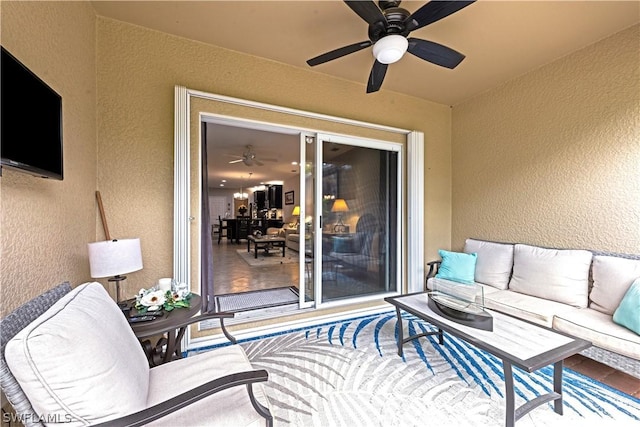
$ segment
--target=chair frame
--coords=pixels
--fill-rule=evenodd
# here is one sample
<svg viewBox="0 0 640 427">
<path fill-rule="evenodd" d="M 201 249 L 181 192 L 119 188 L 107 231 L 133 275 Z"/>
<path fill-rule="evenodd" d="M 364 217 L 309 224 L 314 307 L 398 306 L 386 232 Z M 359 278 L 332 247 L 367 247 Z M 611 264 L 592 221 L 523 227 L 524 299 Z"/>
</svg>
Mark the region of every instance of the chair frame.
<svg viewBox="0 0 640 427">
<path fill-rule="evenodd" d="M 65 282 L 22 305 L 0 321 L 2 332 L 0 339 L 0 385 L 8 400 L 16 412 L 21 422 L 27 427 L 44 426 L 19 384 L 7 366 L 5 356 L 5 346 L 16 335 L 38 317 L 45 312 L 72 289 L 69 282 Z M 251 370 L 228 375 L 215 379 L 165 401 L 135 413 L 99 424 L 99 426 L 140 426 L 161 418 L 200 400 L 219 392 L 237 386 L 245 385 L 252 405 L 256 412 L 266 420 L 267 427 L 273 427 L 273 417 L 268 408 L 259 403 L 255 397 L 252 386 L 255 383 L 268 381 L 268 374 L 266 370 Z M 207 313 L 191 318 L 179 326 L 184 326 L 210 319 L 222 319 L 232 317 L 234 313 Z"/>
</svg>

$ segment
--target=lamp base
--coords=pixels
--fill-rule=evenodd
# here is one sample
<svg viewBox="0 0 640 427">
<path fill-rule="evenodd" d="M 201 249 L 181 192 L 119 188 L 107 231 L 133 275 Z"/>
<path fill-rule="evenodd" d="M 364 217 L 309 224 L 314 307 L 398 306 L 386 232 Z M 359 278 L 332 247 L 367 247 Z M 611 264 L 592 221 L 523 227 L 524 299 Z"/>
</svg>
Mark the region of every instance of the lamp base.
<svg viewBox="0 0 640 427">
<path fill-rule="evenodd" d="M 344 233 L 348 230 L 348 226 L 345 225 L 342 220 L 342 215 L 339 215 L 338 222 L 335 224 L 333 229 L 335 233 Z"/>
<path fill-rule="evenodd" d="M 117 275 L 113 277 L 108 279 L 108 282 L 115 282 L 116 284 L 116 301 L 119 307 L 122 308 L 127 307 L 127 303 L 122 301 L 120 297 L 120 282 L 126 280 L 126 276 Z"/>
</svg>

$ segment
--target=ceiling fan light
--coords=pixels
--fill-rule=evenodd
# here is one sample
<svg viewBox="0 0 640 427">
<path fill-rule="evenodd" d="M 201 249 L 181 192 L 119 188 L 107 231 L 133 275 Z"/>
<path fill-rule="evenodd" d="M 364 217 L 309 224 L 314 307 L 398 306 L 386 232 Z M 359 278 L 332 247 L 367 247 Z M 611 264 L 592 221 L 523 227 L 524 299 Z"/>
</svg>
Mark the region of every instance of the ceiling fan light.
<svg viewBox="0 0 640 427">
<path fill-rule="evenodd" d="M 377 61 L 384 64 L 389 64 L 394 63 L 401 59 L 408 47 L 408 41 L 404 36 L 398 35 L 388 35 L 377 41 L 373 47 L 373 54 Z"/>
</svg>

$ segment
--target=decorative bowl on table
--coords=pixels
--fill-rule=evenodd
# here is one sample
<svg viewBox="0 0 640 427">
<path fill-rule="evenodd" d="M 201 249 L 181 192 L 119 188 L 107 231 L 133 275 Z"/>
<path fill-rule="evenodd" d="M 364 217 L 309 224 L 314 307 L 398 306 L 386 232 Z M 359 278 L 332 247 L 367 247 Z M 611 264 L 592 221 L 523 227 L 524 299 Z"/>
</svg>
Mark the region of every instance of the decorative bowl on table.
<svg viewBox="0 0 640 427">
<path fill-rule="evenodd" d="M 493 319 L 490 313 L 485 310 L 483 288 L 476 284 L 456 284 L 452 282 L 444 282 L 436 280 L 433 286 L 433 290 L 428 293 L 428 305 L 434 312 L 447 319 L 473 328 L 489 331 L 493 331 Z"/>
</svg>

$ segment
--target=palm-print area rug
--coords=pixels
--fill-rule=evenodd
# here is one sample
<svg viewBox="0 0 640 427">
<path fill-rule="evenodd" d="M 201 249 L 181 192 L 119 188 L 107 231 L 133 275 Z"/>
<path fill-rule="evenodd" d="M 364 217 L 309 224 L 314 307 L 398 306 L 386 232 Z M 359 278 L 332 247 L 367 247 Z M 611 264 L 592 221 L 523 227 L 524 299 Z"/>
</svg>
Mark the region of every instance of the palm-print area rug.
<svg viewBox="0 0 640 427">
<path fill-rule="evenodd" d="M 432 336 L 404 344 L 404 357 L 397 356 L 396 335 L 396 316 L 396 311 L 301 329 L 240 342 L 255 369 L 266 369 L 270 375 L 265 388 L 271 402 L 275 426 L 438 426 L 505 426 L 504 379 L 501 360 L 446 333 L 443 347 Z M 516 426 L 640 426 L 640 400 L 565 368 L 563 385 L 564 415 L 555 414 L 551 403 L 540 406 L 516 422 Z M 516 407 L 552 389 L 554 369 L 550 366 L 531 374 L 514 367 L 516 395 Z M 406 313 L 402 324 L 408 334 L 435 329 L 431 325 Z"/>
</svg>

